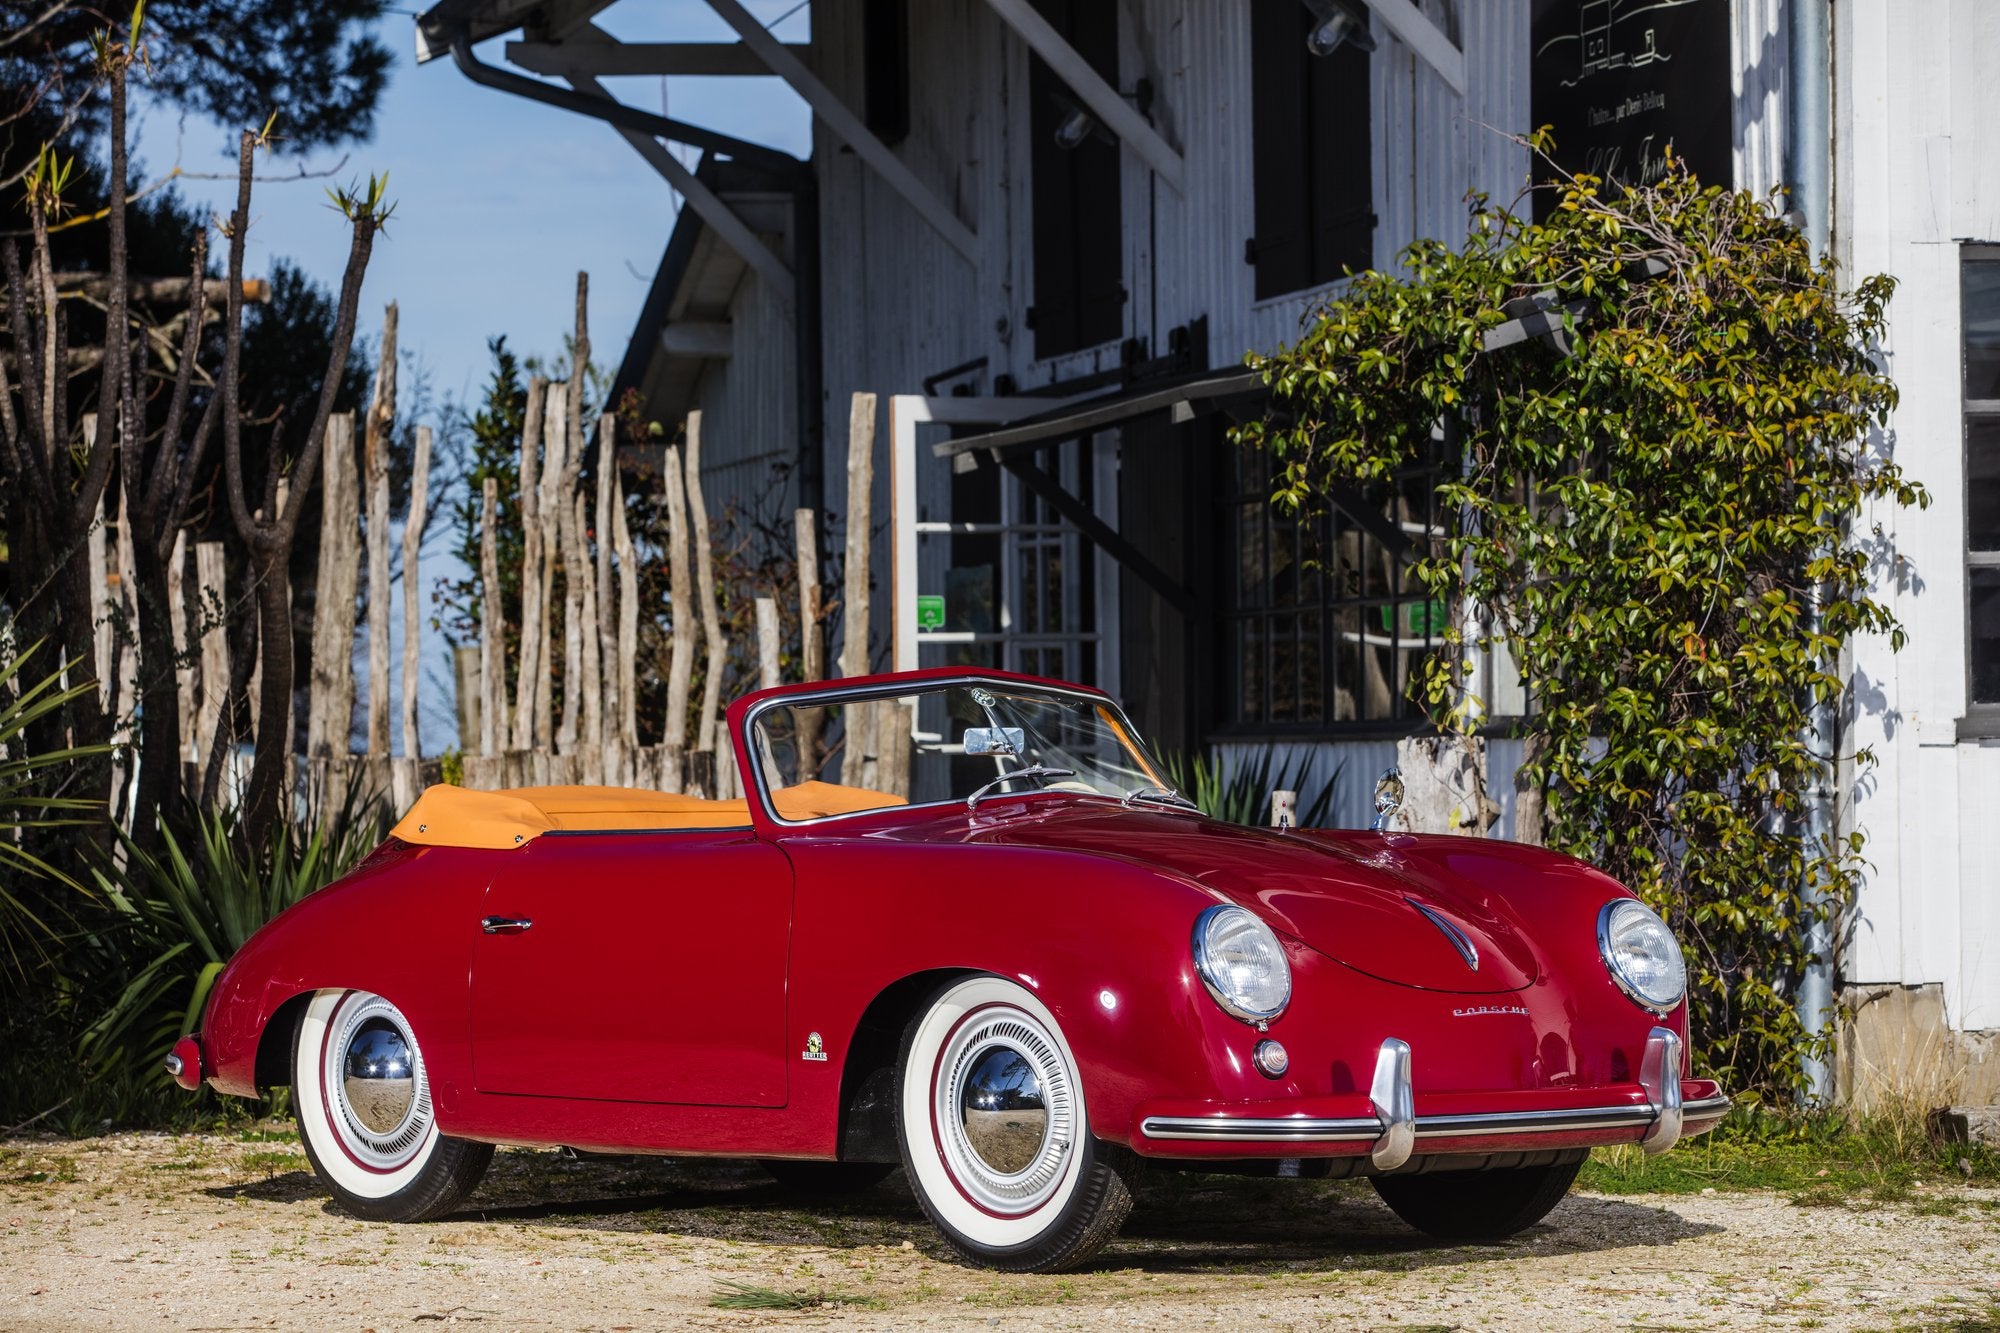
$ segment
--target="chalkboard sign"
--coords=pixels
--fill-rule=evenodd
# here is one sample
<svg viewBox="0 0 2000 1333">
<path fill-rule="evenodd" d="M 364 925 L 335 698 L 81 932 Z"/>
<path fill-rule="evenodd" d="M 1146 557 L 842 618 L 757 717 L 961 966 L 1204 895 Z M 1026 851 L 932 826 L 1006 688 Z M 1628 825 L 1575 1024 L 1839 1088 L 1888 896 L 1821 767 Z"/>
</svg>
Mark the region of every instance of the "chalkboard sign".
<svg viewBox="0 0 2000 1333">
<path fill-rule="evenodd" d="M 1531 111 L 1534 124 L 1553 126 L 1557 164 L 1570 172 L 1586 172 L 1627 184 L 1649 184 L 1664 172 L 1667 146 L 1705 183 L 1733 186 L 1732 155 L 1730 0 L 1534 0 L 1532 11 Z M 1548 207 L 1547 192 L 1539 192 L 1538 209 Z"/>
</svg>

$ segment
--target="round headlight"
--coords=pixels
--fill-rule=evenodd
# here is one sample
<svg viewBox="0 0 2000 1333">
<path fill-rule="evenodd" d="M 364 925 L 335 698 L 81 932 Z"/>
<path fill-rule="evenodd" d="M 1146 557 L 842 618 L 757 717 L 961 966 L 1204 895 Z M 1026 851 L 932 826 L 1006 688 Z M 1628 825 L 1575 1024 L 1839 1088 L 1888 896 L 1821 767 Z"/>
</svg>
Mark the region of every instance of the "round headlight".
<svg viewBox="0 0 2000 1333">
<path fill-rule="evenodd" d="M 1201 913 L 1192 936 L 1195 966 L 1211 995 L 1224 1010 L 1245 1022 L 1258 1023 L 1277 1018 L 1289 1003 L 1291 988 L 1289 968 L 1277 937 L 1260 919 L 1241 907 L 1220 904 Z"/>
<path fill-rule="evenodd" d="M 1665 922 L 1651 909 L 1636 899 L 1618 899 L 1606 904 L 1599 914 L 1598 935 L 1601 954 L 1613 978 L 1631 998 L 1647 1008 L 1662 1011 L 1672 1008 L 1683 998 L 1686 986 L 1685 966 L 1679 944 Z"/>
</svg>

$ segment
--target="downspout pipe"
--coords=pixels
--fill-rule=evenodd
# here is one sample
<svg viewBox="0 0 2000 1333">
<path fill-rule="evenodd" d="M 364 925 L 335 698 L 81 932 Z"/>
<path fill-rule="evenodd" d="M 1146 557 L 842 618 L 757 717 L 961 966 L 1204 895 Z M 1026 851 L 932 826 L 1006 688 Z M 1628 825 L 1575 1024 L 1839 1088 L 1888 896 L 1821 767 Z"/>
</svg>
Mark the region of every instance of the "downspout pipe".
<svg viewBox="0 0 2000 1333">
<path fill-rule="evenodd" d="M 658 138 L 694 145 L 788 177 L 807 168 L 805 163 L 781 151 L 619 103 L 613 99 L 594 97 L 483 63 L 472 53 L 469 27 L 461 24 L 452 35 L 450 48 L 456 66 L 472 82 Z"/>
<path fill-rule="evenodd" d="M 1825 254 L 1831 244 L 1831 109 L 1832 101 L 1830 0 L 1792 0 L 1788 8 L 1789 67 L 1786 172 L 1792 207 L 1803 219 L 1802 230 L 1816 256 Z M 1835 827 L 1834 776 L 1839 734 L 1832 702 L 1816 700 L 1810 706 L 1801 741 L 1818 760 L 1801 815 L 1801 829 L 1807 850 L 1828 848 Z M 1814 1038 L 1827 1030 L 1834 1019 L 1834 931 L 1832 921 L 1817 919 L 1808 931 L 1809 960 L 1796 998 L 1797 1015 L 1805 1031 Z M 1832 1072 L 1826 1061 L 1813 1054 L 1803 1062 L 1809 1100 L 1818 1107 L 1830 1103 L 1834 1093 Z M 1824 587 L 1810 588 L 1806 632 L 1818 634 L 1823 622 Z M 1817 907 L 1825 904 L 1825 884 L 1811 875 L 1802 887 L 1805 901 Z"/>
<path fill-rule="evenodd" d="M 794 258 L 797 284 L 794 307 L 797 404 L 799 502 L 802 507 L 824 508 L 822 394 L 823 369 L 819 319 L 820 259 L 816 181 L 810 164 L 774 149 L 603 98 L 556 86 L 484 63 L 473 54 L 469 26 L 461 24 L 452 34 L 450 48 L 456 67 L 474 83 L 660 139 L 691 144 L 769 172 L 793 197 L 795 227 Z"/>
</svg>

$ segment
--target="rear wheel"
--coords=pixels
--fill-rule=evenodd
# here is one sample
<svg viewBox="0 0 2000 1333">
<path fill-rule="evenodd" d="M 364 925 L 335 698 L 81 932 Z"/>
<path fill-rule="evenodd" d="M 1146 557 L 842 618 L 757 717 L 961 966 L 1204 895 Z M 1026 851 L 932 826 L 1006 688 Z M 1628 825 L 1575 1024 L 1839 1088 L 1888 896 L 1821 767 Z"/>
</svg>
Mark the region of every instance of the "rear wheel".
<svg viewBox="0 0 2000 1333">
<path fill-rule="evenodd" d="M 906 1174 L 929 1218 L 952 1246 L 975 1264 L 1009 1271 L 1051 1272 L 1081 1264 L 1113 1238 L 1132 1208 L 1131 1196 L 1108 1151 L 1092 1138 L 1077 1065 L 1050 1011 L 1027 989 L 997 976 L 978 976 L 950 983 L 937 992 L 905 1033 L 899 1065 L 897 1128 Z"/>
<path fill-rule="evenodd" d="M 1374 1177 L 1371 1182 L 1384 1202 L 1405 1222 L 1428 1235 L 1454 1240 L 1489 1241 L 1503 1240 L 1542 1220 L 1565 1196 L 1583 1164 L 1580 1160 L 1574 1162 L 1481 1171 Z"/>
<path fill-rule="evenodd" d="M 425 1065 L 411 1024 L 393 1004 L 379 995 L 353 990 L 321 990 L 312 997 L 293 1039 L 293 1102 L 307 1157 L 344 1211 L 371 1221 L 416 1222 L 447 1214 L 473 1191 L 490 1163 L 493 1146 L 449 1138 L 438 1133 Z"/>
</svg>

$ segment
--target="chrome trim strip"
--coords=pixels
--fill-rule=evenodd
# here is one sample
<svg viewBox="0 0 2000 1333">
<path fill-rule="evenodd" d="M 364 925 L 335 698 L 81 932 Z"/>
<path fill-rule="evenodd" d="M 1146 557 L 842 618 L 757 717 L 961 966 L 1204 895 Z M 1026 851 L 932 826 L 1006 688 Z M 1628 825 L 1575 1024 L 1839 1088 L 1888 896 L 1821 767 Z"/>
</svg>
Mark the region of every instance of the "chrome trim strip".
<svg viewBox="0 0 2000 1333">
<path fill-rule="evenodd" d="M 1418 900 L 1406 896 L 1405 900 L 1422 915 L 1447 938 L 1471 970 L 1477 972 L 1480 966 L 1479 954 L 1476 947 L 1461 929 L 1438 912 Z"/>
<path fill-rule="evenodd" d="M 1372 1116 L 1355 1118 L 1272 1118 L 1256 1119 L 1150 1117 L 1141 1123 L 1141 1132 L 1146 1138 L 1258 1142 L 1372 1142 L 1382 1134 L 1382 1122 Z"/>
<path fill-rule="evenodd" d="M 1260 1142 L 1374 1142 L 1386 1133 L 1383 1121 L 1376 1117 L 1340 1118 L 1296 1118 L 1150 1117 L 1141 1123 L 1141 1134 L 1148 1139 Z M 1649 1106 L 1630 1105 L 1502 1113 L 1485 1113 L 1416 1117 L 1413 1136 L 1416 1141 L 1510 1134 L 1540 1134 L 1633 1128 L 1652 1123 L 1655 1114 Z"/>
<path fill-rule="evenodd" d="M 1682 1112 L 1684 1122 L 1712 1119 L 1718 1119 L 1726 1114 L 1733 1105 L 1733 1099 L 1727 1094 L 1718 1094 L 1710 1097 L 1683 1103 Z"/>
</svg>

